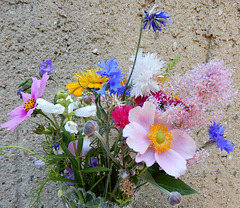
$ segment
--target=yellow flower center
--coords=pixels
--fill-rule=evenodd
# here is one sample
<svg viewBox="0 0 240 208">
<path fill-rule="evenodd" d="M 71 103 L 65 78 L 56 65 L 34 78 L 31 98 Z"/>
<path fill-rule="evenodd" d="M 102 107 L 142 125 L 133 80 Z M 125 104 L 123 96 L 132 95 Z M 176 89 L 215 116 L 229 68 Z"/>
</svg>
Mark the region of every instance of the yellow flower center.
<svg viewBox="0 0 240 208">
<path fill-rule="evenodd" d="M 152 124 L 150 127 L 149 131 L 147 135 L 149 138 L 151 143 L 150 147 L 152 147 L 159 153 L 165 152 L 166 150 L 170 149 L 170 147 L 172 143 L 171 141 L 173 138 L 170 131 L 168 131 L 166 127 L 164 125 L 156 124 Z"/>
<path fill-rule="evenodd" d="M 34 107 L 36 102 L 34 98 L 30 99 L 28 99 L 24 106 L 24 110 L 27 111 L 28 111 Z"/>
</svg>

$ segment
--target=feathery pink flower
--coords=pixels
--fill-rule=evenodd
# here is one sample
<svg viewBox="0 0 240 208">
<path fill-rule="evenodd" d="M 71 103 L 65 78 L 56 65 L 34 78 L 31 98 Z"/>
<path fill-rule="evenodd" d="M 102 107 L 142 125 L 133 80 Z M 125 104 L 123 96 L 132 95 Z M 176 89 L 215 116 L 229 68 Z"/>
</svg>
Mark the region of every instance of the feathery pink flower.
<svg viewBox="0 0 240 208">
<path fill-rule="evenodd" d="M 9 113 L 7 114 L 9 115 L 11 120 L 1 125 L 2 128 L 8 128 L 7 130 L 11 131 L 17 127 L 22 121 L 26 120 L 31 116 L 37 105 L 37 102 L 36 102 L 38 98 L 42 97 L 43 94 L 46 87 L 46 83 L 49 77 L 47 74 L 46 72 L 42 77 L 41 81 L 35 78 L 32 78 L 31 93 L 32 94 L 21 92 L 23 101 L 24 101 L 24 105 L 19 106 Z"/>
<path fill-rule="evenodd" d="M 188 107 L 183 109 L 183 106 L 175 105 L 177 106 L 170 106 L 166 110 L 161 116 L 168 116 L 168 121 L 175 124 L 183 129 L 188 129 L 192 130 L 199 127 L 203 126 L 207 126 L 212 120 L 219 121 L 221 118 L 222 112 L 218 107 L 229 104 L 233 99 L 236 94 L 233 88 L 231 78 L 233 71 L 231 68 L 227 68 L 223 66 L 223 61 L 212 60 L 208 63 L 200 64 L 192 70 L 188 71 L 182 76 L 176 76 L 172 78 L 169 82 L 172 87 L 173 94 L 181 97 L 181 101 Z"/>
<path fill-rule="evenodd" d="M 175 128 L 171 123 L 167 122 L 167 118 L 159 119 L 157 111 L 155 105 L 148 101 L 143 104 L 143 108 L 138 106 L 129 111 L 129 119 L 130 123 L 123 128 L 123 136 L 127 138 L 126 142 L 130 148 L 132 148 L 137 154 L 136 159 L 135 157 L 136 162 L 140 162 L 144 161 L 148 167 L 152 166 L 155 162 L 168 174 L 177 178 L 181 175 L 184 174 L 187 168 L 186 164 L 187 164 L 186 160 L 192 158 L 195 153 L 196 148 L 196 144 L 194 140 L 187 134 Z"/>
</svg>

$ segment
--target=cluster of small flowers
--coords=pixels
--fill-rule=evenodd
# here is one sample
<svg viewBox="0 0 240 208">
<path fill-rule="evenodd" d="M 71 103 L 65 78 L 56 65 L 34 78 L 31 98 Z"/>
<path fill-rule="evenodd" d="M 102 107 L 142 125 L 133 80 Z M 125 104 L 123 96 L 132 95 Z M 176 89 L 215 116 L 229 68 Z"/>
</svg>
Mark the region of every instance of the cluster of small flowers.
<svg viewBox="0 0 240 208">
<path fill-rule="evenodd" d="M 128 179 L 122 179 L 120 183 L 120 189 L 123 193 L 129 197 L 132 197 L 136 195 L 136 193 L 133 188 L 134 188 L 134 184 L 127 178 Z"/>
<path fill-rule="evenodd" d="M 198 149 L 193 157 L 193 158 L 187 160 L 187 167 L 189 168 L 196 165 L 197 164 L 202 163 L 206 160 L 205 159 L 209 157 L 209 154 L 205 149 L 201 148 L 199 149 Z"/>
</svg>

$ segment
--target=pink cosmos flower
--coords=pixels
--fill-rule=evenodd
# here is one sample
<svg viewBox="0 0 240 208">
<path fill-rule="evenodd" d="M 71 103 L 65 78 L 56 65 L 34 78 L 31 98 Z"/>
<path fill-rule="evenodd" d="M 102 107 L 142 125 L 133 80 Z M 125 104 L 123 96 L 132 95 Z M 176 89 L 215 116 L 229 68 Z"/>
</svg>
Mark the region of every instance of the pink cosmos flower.
<svg viewBox="0 0 240 208">
<path fill-rule="evenodd" d="M 116 121 L 115 126 L 117 126 L 121 128 L 122 129 L 128 124 L 129 124 L 128 116 L 129 112 L 132 108 L 131 104 L 130 106 L 124 105 L 126 106 L 121 107 L 117 106 L 117 108 L 116 106 L 113 112 L 112 110 L 112 115 L 114 115 L 110 118 L 115 121 Z"/>
<path fill-rule="evenodd" d="M 8 128 L 7 130 L 11 131 L 17 127 L 21 122 L 28 119 L 36 108 L 37 102 L 36 102 L 38 98 L 42 97 L 44 91 L 46 87 L 46 83 L 49 77 L 47 74 L 46 72 L 44 75 L 43 75 L 41 80 L 35 79 L 37 78 L 32 78 L 31 93 L 31 94 L 21 92 L 24 103 L 24 105 L 19 106 L 13 110 L 13 111 L 8 114 L 9 115 L 11 120 L 1 125 L 2 128 Z"/>
<path fill-rule="evenodd" d="M 187 159 L 193 158 L 196 148 L 196 144 L 194 140 L 187 134 L 179 130 L 174 128 L 172 124 L 167 122 L 167 118 L 161 118 L 160 121 L 155 105 L 148 101 L 143 104 L 143 107 L 136 107 L 129 111 L 129 119 L 130 123 L 123 129 L 123 136 L 127 138 L 126 143 L 127 141 L 128 146 L 138 153 L 135 159 L 136 162 L 144 161 L 148 167 L 152 166 L 156 161 L 162 169 L 168 174 L 177 178 L 181 175 L 184 174 L 187 168 Z"/>
<path fill-rule="evenodd" d="M 82 150 L 80 156 L 81 157 L 86 155 L 91 148 L 90 144 L 90 142 L 91 144 L 90 139 L 84 139 L 83 142 Z M 74 150 L 74 147 L 73 142 L 70 142 L 68 146 L 69 151 L 73 154 L 72 155 L 76 156 L 76 154 Z M 77 148 L 78 142 L 79 141 L 75 141 L 76 148 Z"/>
</svg>

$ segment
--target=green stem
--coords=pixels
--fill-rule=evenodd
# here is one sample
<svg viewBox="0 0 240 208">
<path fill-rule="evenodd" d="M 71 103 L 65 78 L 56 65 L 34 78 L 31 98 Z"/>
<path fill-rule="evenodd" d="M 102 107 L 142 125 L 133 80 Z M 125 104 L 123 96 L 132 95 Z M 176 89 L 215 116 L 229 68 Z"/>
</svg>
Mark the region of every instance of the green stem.
<svg viewBox="0 0 240 208">
<path fill-rule="evenodd" d="M 142 36 L 142 28 L 141 30 L 143 22 L 143 18 L 142 17 L 141 23 L 139 37 L 137 47 L 135 56 L 134 61 L 130 74 L 128 78 L 127 83 L 125 87 L 122 99 L 123 102 L 125 100 L 126 92 L 128 88 L 129 83 L 134 69 L 136 62 L 139 49 Z"/>
<path fill-rule="evenodd" d="M 119 166 L 121 167 L 121 165 L 119 163 L 113 156 L 110 152 L 109 149 L 105 143 L 103 138 L 96 130 L 94 133 L 96 137 L 100 140 L 104 148 L 108 155 L 113 161 L 115 163 Z"/>
<path fill-rule="evenodd" d="M 74 134 L 72 134 L 72 141 L 75 153 L 77 158 L 78 164 L 78 170 L 80 174 L 79 173 L 83 187 L 85 185 L 82 175 L 81 170 L 80 166 L 81 168 L 80 163 L 81 165 L 80 158 L 80 157 L 77 150 L 76 145 L 74 138 Z"/>
<path fill-rule="evenodd" d="M 41 111 L 39 114 L 43 115 L 44 117 L 48 119 L 55 128 L 55 129 L 57 132 L 60 137 L 60 132 L 58 128 L 58 125 L 55 124 L 52 120 L 53 119 L 51 119 L 45 114 Z"/>
<path fill-rule="evenodd" d="M 0 147 L 0 149 L 13 148 L 15 148 L 22 149 L 29 152 L 34 155 L 38 158 L 42 160 L 57 176 L 59 174 L 56 172 L 55 171 L 47 162 L 46 160 L 37 154 L 30 150 L 26 148 L 18 146 L 2 146 L 4 147 Z"/>
<path fill-rule="evenodd" d="M 147 166 L 145 167 L 140 171 L 139 176 L 140 176 L 149 168 Z"/>
</svg>

